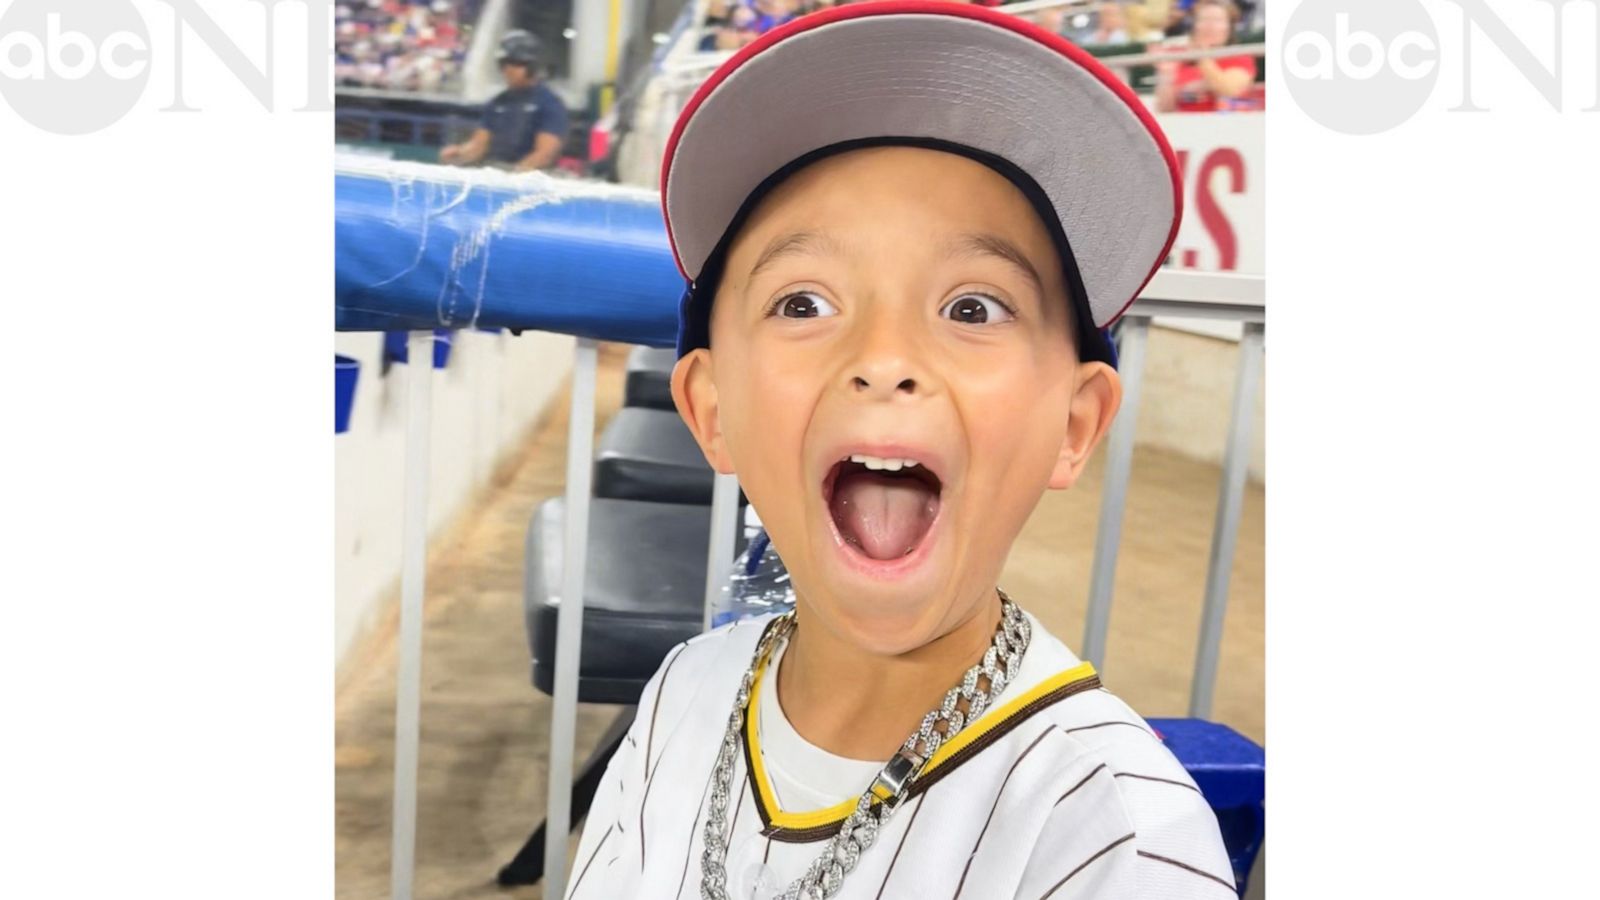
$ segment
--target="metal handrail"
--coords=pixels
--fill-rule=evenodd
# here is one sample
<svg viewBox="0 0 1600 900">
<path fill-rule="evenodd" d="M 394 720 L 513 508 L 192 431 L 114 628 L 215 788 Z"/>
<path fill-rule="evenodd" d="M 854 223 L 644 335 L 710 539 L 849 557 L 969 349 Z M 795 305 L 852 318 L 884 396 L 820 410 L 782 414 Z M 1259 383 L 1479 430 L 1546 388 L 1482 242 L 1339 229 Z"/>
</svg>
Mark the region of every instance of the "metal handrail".
<svg viewBox="0 0 1600 900">
<path fill-rule="evenodd" d="M 1123 402 L 1106 441 L 1106 463 L 1081 655 L 1103 670 L 1115 574 L 1142 387 L 1146 343 L 1151 322 L 1157 316 L 1201 317 L 1237 321 L 1243 326 L 1211 548 L 1189 708 L 1192 718 L 1210 717 L 1220 653 L 1220 641 L 1241 514 L 1254 421 L 1254 404 L 1262 373 L 1265 327 L 1265 279 L 1261 276 L 1161 269 L 1120 321 L 1118 371 L 1123 390 Z"/>
<path fill-rule="evenodd" d="M 1025 2 L 1007 4 L 996 7 L 996 11 L 1018 15 L 1024 15 L 1053 8 L 1090 8 L 1098 5 L 1103 0 L 1025 0 Z"/>
<path fill-rule="evenodd" d="M 1209 48 L 1198 48 L 1176 47 L 1161 51 L 1132 54 L 1096 57 L 1100 63 L 1113 70 L 1170 61 L 1182 62 L 1203 59 L 1246 55 L 1259 58 L 1267 54 L 1267 45 L 1263 43 L 1247 44 L 1230 44 Z"/>
<path fill-rule="evenodd" d="M 461 94 L 439 93 L 430 93 L 389 89 L 354 87 L 336 87 L 335 97 L 347 97 L 351 98 L 414 103 L 429 103 L 441 105 L 453 105 L 476 108 L 482 105 L 468 102 Z"/>
</svg>

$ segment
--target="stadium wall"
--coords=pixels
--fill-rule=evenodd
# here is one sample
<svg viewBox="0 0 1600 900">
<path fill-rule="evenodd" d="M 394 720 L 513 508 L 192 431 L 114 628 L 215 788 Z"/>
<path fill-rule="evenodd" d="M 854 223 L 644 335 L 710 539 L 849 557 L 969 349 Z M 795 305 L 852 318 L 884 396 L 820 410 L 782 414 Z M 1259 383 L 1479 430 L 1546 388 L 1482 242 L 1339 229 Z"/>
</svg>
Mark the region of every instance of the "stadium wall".
<svg viewBox="0 0 1600 900">
<path fill-rule="evenodd" d="M 336 352 L 359 360 L 361 367 L 349 431 L 335 436 L 335 657 L 341 667 L 352 647 L 380 621 L 397 600 L 400 569 L 407 366 L 394 366 L 386 378 L 382 373 L 383 336 L 376 333 L 338 333 L 335 338 Z M 428 516 L 430 538 L 435 537 L 496 477 L 552 404 L 559 401 L 575 355 L 573 338 L 531 331 L 518 336 L 466 330 L 456 333 L 447 368 L 435 372 L 432 393 L 431 479 Z"/>
</svg>

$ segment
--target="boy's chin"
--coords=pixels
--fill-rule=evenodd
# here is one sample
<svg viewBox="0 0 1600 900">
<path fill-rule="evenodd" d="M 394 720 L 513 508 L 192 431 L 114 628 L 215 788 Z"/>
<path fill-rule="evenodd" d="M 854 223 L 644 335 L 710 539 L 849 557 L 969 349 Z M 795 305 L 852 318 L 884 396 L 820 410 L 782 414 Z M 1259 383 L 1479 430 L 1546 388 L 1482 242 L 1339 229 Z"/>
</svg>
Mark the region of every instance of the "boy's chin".
<svg viewBox="0 0 1600 900">
<path fill-rule="evenodd" d="M 941 636 L 938 627 L 944 616 L 943 608 L 933 609 L 931 604 L 911 615 L 885 615 L 882 610 L 861 608 L 852 601 L 845 607 L 813 610 L 829 619 L 827 626 L 841 639 L 864 653 L 876 656 L 899 656 L 920 648 Z"/>
<path fill-rule="evenodd" d="M 871 654 L 891 656 L 907 653 L 941 636 L 952 604 L 951 582 L 944 572 L 920 571 L 901 581 L 863 578 L 854 573 L 831 573 L 810 590 L 799 585 L 802 595 L 812 598 L 811 611 L 828 619 L 825 626 L 839 637 Z"/>
</svg>

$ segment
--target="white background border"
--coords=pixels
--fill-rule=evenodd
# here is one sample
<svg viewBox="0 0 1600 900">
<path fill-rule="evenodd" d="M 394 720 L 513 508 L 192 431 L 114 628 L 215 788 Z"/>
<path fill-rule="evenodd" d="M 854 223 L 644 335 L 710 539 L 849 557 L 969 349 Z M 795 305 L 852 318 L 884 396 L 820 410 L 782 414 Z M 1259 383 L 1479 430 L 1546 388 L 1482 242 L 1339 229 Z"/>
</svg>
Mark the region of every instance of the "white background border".
<svg viewBox="0 0 1600 900">
<path fill-rule="evenodd" d="M 1269 794 L 1273 890 L 1282 897 L 1577 897 L 1590 888 L 1600 780 L 1595 759 L 1596 511 L 1596 199 L 1600 197 L 1600 113 L 1577 111 L 1595 101 L 1593 6 L 1569 3 L 1569 111 L 1557 113 L 1481 40 L 1475 63 L 1481 114 L 1447 113 L 1460 88 L 1448 65 L 1429 109 L 1392 133 L 1349 139 L 1308 122 L 1278 90 L 1268 112 L 1269 438 Z M 327 355 L 332 343 L 331 115 L 300 112 L 304 43 L 281 30 L 278 109 L 267 113 L 203 47 L 186 60 L 193 114 L 162 113 L 150 102 L 104 133 L 67 139 L 33 131 L 3 107 L 7 331 L 0 352 L 4 407 L 0 613 L 2 896 L 328 897 L 333 879 L 331 472 Z M 203 6 L 260 61 L 260 5 L 216 1 Z M 1491 3 L 1529 42 L 1549 21 L 1545 3 Z M 1446 57 L 1460 49 L 1459 17 L 1434 0 Z M 153 36 L 171 33 L 170 13 L 143 2 Z M 1294 3 L 1271 0 L 1271 46 Z M 159 95 L 172 78 L 159 59 L 149 89 Z"/>
<path fill-rule="evenodd" d="M 1433 0 L 1445 64 L 1428 108 L 1390 133 L 1358 138 L 1335 134 L 1309 121 L 1279 89 L 1268 112 L 1268 407 L 1268 783 L 1272 889 L 1279 897 L 1577 897 L 1591 893 L 1600 782 L 1594 719 L 1597 522 L 1600 503 L 1595 455 L 1597 296 L 1595 202 L 1600 198 L 1600 112 L 1578 112 L 1596 101 L 1594 6 L 1568 4 L 1567 112 L 1555 113 L 1489 43 L 1474 40 L 1475 98 L 1489 113 L 1448 113 L 1460 100 L 1461 17 L 1453 6 Z M 1496 1 L 1492 8 L 1548 61 L 1550 5 Z M 1270 0 L 1269 46 L 1279 47 L 1294 3 Z"/>
<path fill-rule="evenodd" d="M 0 897 L 315 898 L 333 893 L 332 396 L 332 114 L 294 111 L 306 105 L 306 6 L 277 3 L 273 110 L 265 110 L 211 50 L 188 34 L 184 70 L 190 113 L 159 111 L 172 102 L 172 11 L 158 1 L 140 0 L 154 47 L 150 81 L 141 104 L 106 131 L 82 137 L 46 135 L 23 122 L 0 100 L 5 333 L 0 343 L 4 441 L 0 441 L 0 691 Z M 201 5 L 259 68 L 267 60 L 262 3 L 209 0 Z"/>
</svg>

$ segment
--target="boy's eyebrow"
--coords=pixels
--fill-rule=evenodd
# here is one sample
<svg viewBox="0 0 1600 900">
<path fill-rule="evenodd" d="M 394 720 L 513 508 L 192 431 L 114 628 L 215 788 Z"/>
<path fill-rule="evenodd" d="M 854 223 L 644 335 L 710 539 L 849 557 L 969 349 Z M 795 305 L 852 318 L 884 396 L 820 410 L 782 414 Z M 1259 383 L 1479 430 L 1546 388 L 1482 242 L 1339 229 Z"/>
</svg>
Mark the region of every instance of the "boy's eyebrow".
<svg viewBox="0 0 1600 900">
<path fill-rule="evenodd" d="M 811 253 L 842 255 L 843 249 L 837 240 L 818 232 L 798 231 L 781 235 L 773 239 L 762 252 L 751 270 L 748 277 L 752 278 L 773 262 L 787 255 L 800 255 Z"/>
<path fill-rule="evenodd" d="M 1043 294 L 1045 290 L 1042 279 L 1030 260 L 1014 243 L 998 235 L 983 232 L 963 233 L 948 244 L 950 254 L 960 256 L 993 256 L 1010 263 L 1032 281 L 1038 291 Z"/>
<path fill-rule="evenodd" d="M 1042 279 L 1033 264 L 1015 243 L 996 234 L 984 232 L 970 232 L 959 235 L 947 244 L 947 253 L 958 256 L 991 256 L 1009 263 L 1030 280 L 1041 294 L 1045 291 Z M 752 278 L 777 260 L 789 255 L 820 254 L 843 255 L 844 249 L 836 239 L 818 232 L 798 231 L 780 235 L 772 240 L 762 251 L 748 276 Z"/>
</svg>

